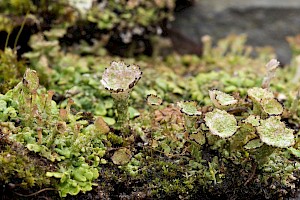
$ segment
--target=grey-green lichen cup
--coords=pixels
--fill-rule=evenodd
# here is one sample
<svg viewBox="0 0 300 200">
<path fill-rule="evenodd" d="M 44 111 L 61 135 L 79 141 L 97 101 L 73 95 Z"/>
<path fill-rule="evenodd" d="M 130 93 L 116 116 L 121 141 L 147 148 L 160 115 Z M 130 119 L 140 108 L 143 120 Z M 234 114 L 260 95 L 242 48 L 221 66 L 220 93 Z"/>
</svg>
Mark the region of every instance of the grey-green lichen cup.
<svg viewBox="0 0 300 200">
<path fill-rule="evenodd" d="M 126 65 L 122 62 L 113 61 L 110 66 L 111 67 L 106 68 L 102 76 L 101 82 L 105 89 L 109 91 L 114 99 L 115 104 L 117 112 L 117 119 L 116 128 L 123 131 L 125 135 L 129 132 L 128 123 L 128 100 L 133 87 L 135 86 L 142 76 L 142 72 L 138 66 L 134 65 Z"/>
</svg>

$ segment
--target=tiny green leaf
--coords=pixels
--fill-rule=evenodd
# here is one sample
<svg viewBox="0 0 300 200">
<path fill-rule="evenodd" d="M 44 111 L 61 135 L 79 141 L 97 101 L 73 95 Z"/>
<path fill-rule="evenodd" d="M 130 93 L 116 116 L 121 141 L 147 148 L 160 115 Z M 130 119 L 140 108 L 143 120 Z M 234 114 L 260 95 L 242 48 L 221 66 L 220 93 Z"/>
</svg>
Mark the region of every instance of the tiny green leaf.
<svg viewBox="0 0 300 200">
<path fill-rule="evenodd" d="M 57 172 L 47 172 L 46 175 L 48 177 L 62 178 L 63 177 L 63 173 Z"/>
<path fill-rule="evenodd" d="M 31 151 L 37 152 L 36 153 L 41 151 L 41 146 L 37 144 L 27 144 L 26 147 Z"/>
<path fill-rule="evenodd" d="M 198 144 L 202 145 L 205 144 L 205 137 L 202 132 L 199 132 L 195 134 L 192 134 L 188 137 L 192 140 L 195 140 Z"/>
<path fill-rule="evenodd" d="M 130 106 L 128 107 L 129 117 L 131 119 L 133 119 L 139 116 L 140 116 L 140 115 L 139 111 L 134 108 Z"/>
</svg>

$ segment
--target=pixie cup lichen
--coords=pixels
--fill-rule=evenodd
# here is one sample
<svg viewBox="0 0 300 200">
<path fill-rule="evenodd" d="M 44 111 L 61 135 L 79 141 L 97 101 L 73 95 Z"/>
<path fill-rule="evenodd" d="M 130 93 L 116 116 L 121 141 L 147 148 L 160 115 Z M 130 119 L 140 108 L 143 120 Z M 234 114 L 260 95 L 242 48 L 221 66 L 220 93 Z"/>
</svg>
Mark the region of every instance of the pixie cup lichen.
<svg viewBox="0 0 300 200">
<path fill-rule="evenodd" d="M 116 128 L 120 129 L 124 127 L 124 130 L 129 129 L 125 127 L 127 127 L 128 119 L 128 101 L 130 93 L 132 89 L 137 83 L 140 79 L 142 75 L 142 72 L 138 66 L 134 65 L 126 65 L 122 62 L 117 62 L 113 61 L 110 66 L 111 67 L 106 68 L 102 76 L 101 82 L 105 88 L 105 89 L 109 91 L 114 99 L 115 104 L 117 112 L 117 121 Z"/>
<path fill-rule="evenodd" d="M 262 88 L 268 88 L 270 87 L 270 83 L 271 81 L 275 76 L 276 69 L 277 69 L 280 63 L 275 59 L 273 59 L 269 61 L 266 65 L 267 74 L 266 75 L 263 80 L 262 84 Z"/>
<path fill-rule="evenodd" d="M 259 163 L 261 167 L 262 165 L 268 162 L 270 155 L 274 153 L 276 149 L 281 148 L 287 148 L 293 146 L 295 143 L 294 130 L 287 128 L 284 122 L 281 122 L 280 117 L 278 116 L 272 116 L 264 120 L 260 120 L 260 125 L 256 127 L 257 132 L 259 136 L 261 142 L 257 141 L 256 139 L 257 144 L 256 144 L 258 148 L 256 149 L 255 158 L 258 163 Z M 250 149 L 249 147 L 253 147 L 253 144 L 249 144 L 244 147 Z"/>
</svg>

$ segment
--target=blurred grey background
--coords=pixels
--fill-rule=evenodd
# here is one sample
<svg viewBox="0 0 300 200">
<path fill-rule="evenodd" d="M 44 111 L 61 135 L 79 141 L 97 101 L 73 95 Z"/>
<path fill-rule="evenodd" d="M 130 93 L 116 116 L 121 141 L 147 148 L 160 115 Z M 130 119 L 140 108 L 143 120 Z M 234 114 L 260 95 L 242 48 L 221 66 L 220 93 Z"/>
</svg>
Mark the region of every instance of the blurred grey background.
<svg viewBox="0 0 300 200">
<path fill-rule="evenodd" d="M 215 41 L 232 33 L 238 34 L 245 33 L 248 35 L 248 44 L 255 46 L 265 46 L 270 45 L 274 47 L 279 60 L 284 64 L 290 62 L 291 54 L 287 41 L 286 43 L 286 36 L 293 36 L 300 33 L 300 0 L 216 0 L 195 0 L 194 5 L 176 13 L 176 19 L 171 25 L 173 30 L 178 30 L 181 34 L 199 44 L 202 35 L 211 35 L 214 41 Z"/>
</svg>

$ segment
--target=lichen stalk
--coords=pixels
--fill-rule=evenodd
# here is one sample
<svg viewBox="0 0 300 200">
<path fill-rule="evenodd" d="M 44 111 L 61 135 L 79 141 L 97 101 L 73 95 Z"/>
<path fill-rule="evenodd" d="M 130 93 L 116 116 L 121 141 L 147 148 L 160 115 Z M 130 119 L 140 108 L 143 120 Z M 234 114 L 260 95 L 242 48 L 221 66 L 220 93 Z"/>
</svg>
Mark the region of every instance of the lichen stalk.
<svg viewBox="0 0 300 200">
<path fill-rule="evenodd" d="M 293 99 L 292 104 L 290 109 L 290 113 L 292 114 L 296 114 L 297 113 L 298 103 L 299 105 L 300 93 L 300 87 L 297 92 L 296 97 Z"/>
<path fill-rule="evenodd" d="M 262 88 L 268 88 L 270 87 L 270 83 L 271 81 L 275 76 L 275 74 L 276 70 L 280 63 L 275 59 L 273 59 L 267 63 L 266 67 L 267 73 L 264 79 L 263 78 Z"/>
<path fill-rule="evenodd" d="M 128 124 L 129 117 L 128 116 L 128 101 L 129 95 L 133 88 L 137 83 L 140 79 L 142 75 L 142 72 L 138 66 L 134 65 L 126 65 L 122 62 L 112 62 L 109 68 L 106 68 L 102 76 L 101 82 L 105 89 L 110 92 L 114 100 L 117 113 L 117 124 L 115 125 L 116 129 L 122 130 L 123 136 L 127 136 L 130 132 Z"/>
<path fill-rule="evenodd" d="M 129 94 L 113 93 L 112 92 L 112 96 L 114 99 L 114 103 L 116 108 L 117 114 L 117 122 L 115 126 L 118 130 L 119 129 L 123 128 L 123 130 L 126 135 L 129 133 L 128 120 L 129 120 L 128 113 L 128 104 Z"/>
</svg>

